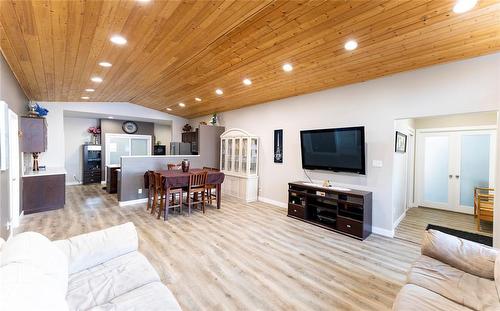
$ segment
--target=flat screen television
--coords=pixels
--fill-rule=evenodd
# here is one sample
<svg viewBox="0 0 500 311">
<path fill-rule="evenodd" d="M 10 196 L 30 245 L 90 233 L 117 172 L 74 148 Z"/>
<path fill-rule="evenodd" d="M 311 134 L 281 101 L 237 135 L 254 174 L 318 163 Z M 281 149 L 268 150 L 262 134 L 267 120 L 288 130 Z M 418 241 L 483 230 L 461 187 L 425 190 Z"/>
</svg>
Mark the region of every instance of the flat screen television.
<svg viewBox="0 0 500 311">
<path fill-rule="evenodd" d="M 329 170 L 337 172 L 347 172 L 361 174 L 365 175 L 365 144 L 364 127 L 351 127 L 347 128 L 341 128 L 310 130 L 300 131 L 301 141 L 302 167 L 305 169 L 310 169 Z"/>
</svg>

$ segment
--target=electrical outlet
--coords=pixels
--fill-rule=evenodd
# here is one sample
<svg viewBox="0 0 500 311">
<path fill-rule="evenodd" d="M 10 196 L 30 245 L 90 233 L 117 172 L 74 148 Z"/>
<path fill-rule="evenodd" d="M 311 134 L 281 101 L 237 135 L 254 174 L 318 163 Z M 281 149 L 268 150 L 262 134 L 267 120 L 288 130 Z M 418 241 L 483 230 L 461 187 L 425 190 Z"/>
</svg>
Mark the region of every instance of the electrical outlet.
<svg viewBox="0 0 500 311">
<path fill-rule="evenodd" d="M 383 167 L 383 162 L 380 160 L 373 160 L 372 165 L 374 167 L 380 168 Z"/>
<path fill-rule="evenodd" d="M 142 194 L 142 188 L 140 189 L 138 189 L 138 194 Z"/>
</svg>

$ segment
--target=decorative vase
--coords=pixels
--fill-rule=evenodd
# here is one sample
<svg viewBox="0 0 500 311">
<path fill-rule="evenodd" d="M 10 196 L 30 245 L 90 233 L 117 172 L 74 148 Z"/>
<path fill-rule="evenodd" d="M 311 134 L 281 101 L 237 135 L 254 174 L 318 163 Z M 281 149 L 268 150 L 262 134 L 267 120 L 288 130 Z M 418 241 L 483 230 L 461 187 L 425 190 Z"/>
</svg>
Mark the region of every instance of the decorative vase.
<svg viewBox="0 0 500 311">
<path fill-rule="evenodd" d="M 190 163 L 189 160 L 185 159 L 181 162 L 182 170 L 184 172 L 188 172 L 189 170 Z"/>
</svg>

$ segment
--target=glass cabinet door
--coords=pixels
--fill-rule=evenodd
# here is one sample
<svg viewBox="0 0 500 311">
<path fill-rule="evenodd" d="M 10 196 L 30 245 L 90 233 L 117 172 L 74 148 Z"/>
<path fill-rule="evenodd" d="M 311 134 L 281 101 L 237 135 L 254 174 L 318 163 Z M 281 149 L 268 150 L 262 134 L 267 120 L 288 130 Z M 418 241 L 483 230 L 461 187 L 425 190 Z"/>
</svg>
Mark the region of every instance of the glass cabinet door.
<svg viewBox="0 0 500 311">
<path fill-rule="evenodd" d="M 240 139 L 238 138 L 237 137 L 234 141 L 235 146 L 234 159 L 234 170 L 235 172 L 239 172 L 240 156 Z"/>
<path fill-rule="evenodd" d="M 246 138 L 242 138 L 242 146 L 241 144 L 242 150 L 242 158 L 241 167 L 241 171 L 246 174 L 247 170 L 247 163 L 248 153 L 247 155 L 248 149 L 248 139 Z"/>
<path fill-rule="evenodd" d="M 232 171 L 233 152 L 233 139 L 228 139 L 228 145 L 227 162 L 227 171 Z"/>
<path fill-rule="evenodd" d="M 221 142 L 221 170 L 225 170 L 226 164 L 225 166 L 226 158 L 226 139 L 222 139 Z"/>
<path fill-rule="evenodd" d="M 256 174 L 257 170 L 257 146 L 258 146 L 256 137 L 251 139 L 251 143 L 250 168 L 250 174 Z"/>
</svg>

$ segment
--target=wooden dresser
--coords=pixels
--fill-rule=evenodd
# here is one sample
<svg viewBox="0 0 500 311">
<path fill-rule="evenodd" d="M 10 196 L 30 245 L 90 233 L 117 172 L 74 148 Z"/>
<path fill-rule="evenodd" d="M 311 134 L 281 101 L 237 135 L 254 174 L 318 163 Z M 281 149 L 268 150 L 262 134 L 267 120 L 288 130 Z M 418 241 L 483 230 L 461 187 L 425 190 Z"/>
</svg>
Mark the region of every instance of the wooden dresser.
<svg viewBox="0 0 500 311">
<path fill-rule="evenodd" d="M 288 190 L 288 216 L 337 232 L 359 239 L 363 240 L 371 234 L 372 226 L 372 193 L 353 189 L 345 189 L 333 187 L 330 188 L 317 186 L 310 183 L 300 182 L 289 183 Z"/>
</svg>

